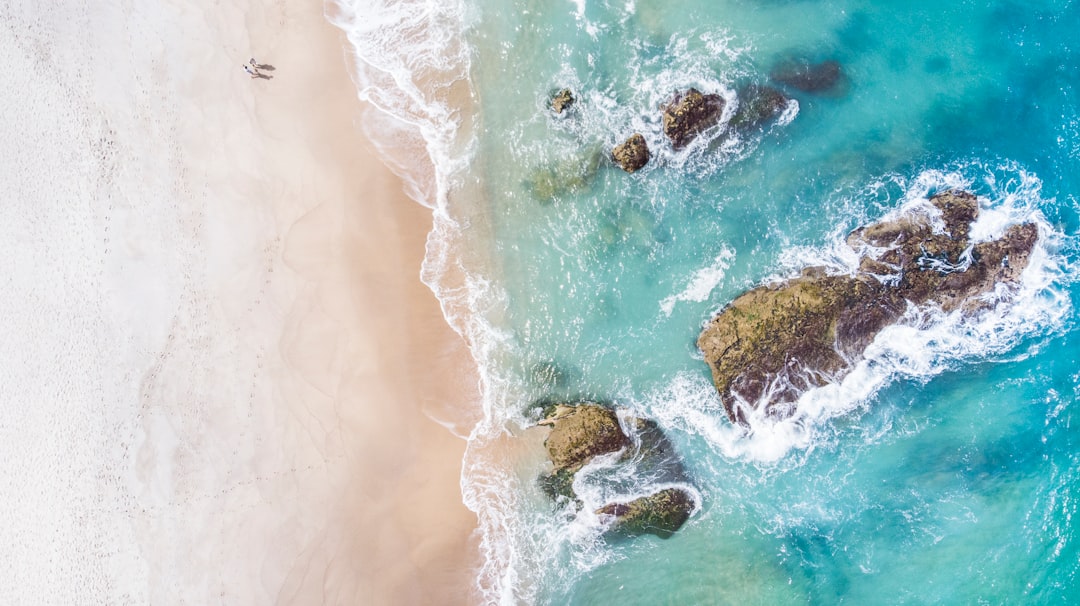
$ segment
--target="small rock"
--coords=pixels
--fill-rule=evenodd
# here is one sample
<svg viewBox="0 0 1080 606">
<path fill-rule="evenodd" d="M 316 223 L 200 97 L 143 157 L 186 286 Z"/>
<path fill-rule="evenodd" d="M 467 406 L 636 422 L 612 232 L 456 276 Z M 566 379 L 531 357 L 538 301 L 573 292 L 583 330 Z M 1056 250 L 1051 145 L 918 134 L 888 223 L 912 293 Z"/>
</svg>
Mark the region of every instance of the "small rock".
<svg viewBox="0 0 1080 606">
<path fill-rule="evenodd" d="M 560 114 L 565 110 L 570 108 L 575 103 L 575 98 L 570 89 L 564 88 L 554 95 L 551 101 L 551 106 L 555 113 Z"/>
<path fill-rule="evenodd" d="M 644 137 L 640 134 L 636 133 L 624 142 L 614 147 L 611 154 L 612 160 L 628 173 L 632 173 L 638 170 L 647 164 L 651 156 Z"/>
<path fill-rule="evenodd" d="M 690 88 L 684 93 L 677 95 L 664 109 L 662 118 L 664 133 L 671 141 L 675 149 L 683 148 L 690 143 L 703 131 L 718 124 L 722 117 L 725 104 L 724 100 L 719 94 L 704 94 L 694 88 Z"/>
</svg>

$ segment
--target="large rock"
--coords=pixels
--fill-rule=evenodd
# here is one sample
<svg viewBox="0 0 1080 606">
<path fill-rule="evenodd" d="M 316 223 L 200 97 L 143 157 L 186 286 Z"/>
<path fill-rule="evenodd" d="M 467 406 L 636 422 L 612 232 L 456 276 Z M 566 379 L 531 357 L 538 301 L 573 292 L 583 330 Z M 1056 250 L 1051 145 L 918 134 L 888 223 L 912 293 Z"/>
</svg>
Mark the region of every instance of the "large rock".
<svg viewBox="0 0 1080 606">
<path fill-rule="evenodd" d="M 691 142 L 703 131 L 718 124 L 722 117 L 725 104 L 724 100 L 719 94 L 704 94 L 694 88 L 690 88 L 684 93 L 678 94 L 664 109 L 662 119 L 664 133 L 671 141 L 675 149 L 682 149 Z"/>
<path fill-rule="evenodd" d="M 795 58 L 783 61 L 776 65 L 770 73 L 772 80 L 800 91 L 817 94 L 836 94 L 842 92 L 845 87 L 846 81 L 840 63 L 834 60 L 828 60 L 816 63 L 800 58 Z"/>
<path fill-rule="evenodd" d="M 727 413 L 734 422 L 745 423 L 748 410 L 763 407 L 766 413 L 779 418 L 790 415 L 801 392 L 845 375 L 877 333 L 901 317 L 909 304 L 936 304 L 946 311 L 961 309 L 970 312 L 982 304 L 976 296 L 992 289 L 999 282 L 1015 282 L 1025 267 L 1038 236 L 1035 224 L 1014 225 L 999 239 L 974 245 L 968 257 L 970 225 L 978 213 L 977 199 L 967 192 L 950 191 L 931 197 L 932 206 L 939 212 L 942 229 L 936 229 L 930 217 L 913 213 L 858 229 L 850 234 L 847 242 L 864 256 L 855 275 L 826 275 L 822 268 L 808 268 L 800 276 L 780 284 L 761 286 L 739 296 L 705 327 L 698 340 Z"/>
<path fill-rule="evenodd" d="M 667 488 L 647 496 L 636 499 L 627 503 L 612 503 L 597 509 L 596 514 L 615 516 L 612 531 L 628 536 L 650 533 L 662 538 L 668 538 L 684 524 L 694 509 L 695 503 L 692 497 L 687 491 L 676 488 Z"/>
<path fill-rule="evenodd" d="M 629 138 L 624 142 L 614 147 L 611 154 L 612 160 L 628 173 L 633 173 L 646 165 L 651 157 L 646 141 L 641 134 L 636 133 Z"/>
</svg>

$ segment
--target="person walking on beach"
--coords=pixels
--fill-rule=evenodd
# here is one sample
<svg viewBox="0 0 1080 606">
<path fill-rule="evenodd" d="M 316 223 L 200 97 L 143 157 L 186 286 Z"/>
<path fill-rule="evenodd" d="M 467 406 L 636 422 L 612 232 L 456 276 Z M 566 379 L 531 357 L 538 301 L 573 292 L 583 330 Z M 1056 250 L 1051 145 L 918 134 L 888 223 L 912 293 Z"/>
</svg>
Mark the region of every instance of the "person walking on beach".
<svg viewBox="0 0 1080 606">
<path fill-rule="evenodd" d="M 253 67 L 250 65 L 245 64 L 242 66 L 246 73 L 248 73 L 251 78 L 258 78 L 263 75 L 258 72 L 257 68 Z"/>
</svg>

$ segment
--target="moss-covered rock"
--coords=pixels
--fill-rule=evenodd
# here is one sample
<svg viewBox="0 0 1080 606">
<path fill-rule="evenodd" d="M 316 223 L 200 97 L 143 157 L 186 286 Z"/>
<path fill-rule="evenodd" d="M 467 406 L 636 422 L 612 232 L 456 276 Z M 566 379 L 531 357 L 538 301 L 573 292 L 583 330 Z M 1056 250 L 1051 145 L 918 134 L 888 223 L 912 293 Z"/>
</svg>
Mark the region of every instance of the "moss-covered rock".
<svg viewBox="0 0 1080 606">
<path fill-rule="evenodd" d="M 933 220 L 924 214 L 911 214 L 857 229 L 848 236 L 849 245 L 866 255 L 856 275 L 827 276 L 822 268 L 808 268 L 800 276 L 780 284 L 761 286 L 741 295 L 705 326 L 698 341 L 730 419 L 743 424 L 750 409 L 762 407 L 767 414 L 781 418 L 792 413 L 794 403 L 803 391 L 846 374 L 878 332 L 901 317 L 908 304 L 936 304 L 946 311 L 974 309 L 980 304 L 976 296 L 994 288 L 995 283 L 1015 281 L 1026 266 L 1038 234 L 1034 224 L 1014 225 L 999 239 L 974 245 L 969 261 L 964 254 L 971 245 L 967 236 L 978 211 L 977 199 L 968 192 L 947 191 L 930 199 L 945 229 L 936 229 Z"/>
<path fill-rule="evenodd" d="M 651 155 L 643 135 L 636 133 L 623 142 L 614 147 L 611 154 L 612 160 L 624 170 L 629 173 L 633 173 L 646 165 L 650 159 Z"/>
<path fill-rule="evenodd" d="M 579 509 L 583 503 L 573 489 L 574 477 L 580 469 L 598 456 L 623 451 L 615 466 L 632 465 L 636 476 L 648 483 L 659 482 L 669 485 L 689 481 L 683 465 L 667 437 L 656 423 L 648 419 L 627 418 L 628 430 L 633 437 L 624 432 L 614 409 L 593 403 L 557 405 L 540 424 L 553 428 L 544 443 L 553 466 L 553 471 L 538 478 L 538 486 L 557 503 L 573 502 Z M 600 508 L 597 513 L 616 516 L 617 520 L 611 527 L 613 531 L 630 536 L 650 532 L 662 536 L 668 536 L 680 527 L 696 506 L 693 497 L 684 489 L 665 489 L 648 496 L 625 503 L 611 503 Z"/>
<path fill-rule="evenodd" d="M 552 430 L 544 443 L 556 472 L 563 470 L 575 472 L 595 457 L 620 450 L 631 442 L 620 427 L 616 414 L 613 409 L 595 404 L 581 404 L 574 406 L 561 405 L 556 407 L 553 413 L 538 424 L 551 426 Z"/>
<path fill-rule="evenodd" d="M 554 501 L 558 502 L 562 499 L 567 499 L 573 501 L 577 501 L 577 497 L 573 490 L 574 472 L 565 468 L 556 471 L 550 474 L 541 475 L 538 479 L 538 485 L 545 494 Z"/>
<path fill-rule="evenodd" d="M 635 536 L 648 533 L 653 534 L 661 538 L 668 538 L 684 524 L 695 508 L 694 498 L 686 491 L 676 488 L 667 488 L 647 496 L 636 499 L 627 503 L 613 503 L 605 505 L 595 512 L 599 515 L 607 515 L 616 517 L 611 531 L 626 536 Z"/>
<path fill-rule="evenodd" d="M 718 124 L 722 118 L 725 102 L 719 94 L 704 94 L 693 87 L 679 94 L 665 106 L 662 117 L 663 129 L 675 149 L 681 149 L 690 143 L 702 132 Z"/>
</svg>

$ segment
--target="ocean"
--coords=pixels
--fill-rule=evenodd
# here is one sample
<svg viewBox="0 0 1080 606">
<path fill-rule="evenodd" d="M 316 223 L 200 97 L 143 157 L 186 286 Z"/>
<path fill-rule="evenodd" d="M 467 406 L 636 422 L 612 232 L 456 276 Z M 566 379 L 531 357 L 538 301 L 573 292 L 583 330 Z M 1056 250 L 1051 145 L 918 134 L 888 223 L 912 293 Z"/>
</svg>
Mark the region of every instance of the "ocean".
<svg viewBox="0 0 1080 606">
<path fill-rule="evenodd" d="M 1080 10 L 1072 1 L 1009 2 L 715 1 L 696 0 L 381 2 L 370 4 L 340 0 L 334 19 L 355 47 L 359 95 L 375 105 L 368 129 L 435 216 L 423 277 L 436 293 L 451 324 L 466 337 L 479 367 L 483 397 L 473 410 L 450 412 L 444 422 L 470 441 L 461 479 L 465 502 L 478 516 L 483 565 L 476 575 L 476 601 L 507 604 L 1034 604 L 1079 602 L 1080 537 L 1073 520 L 1080 494 L 1080 428 L 1071 423 L 1080 399 L 1080 332 L 1077 321 L 1080 215 L 1080 66 L 1076 49 Z M 754 419 L 747 428 L 728 421 L 696 341 L 703 325 L 742 292 L 818 265 L 837 275 L 854 271 L 845 236 L 856 227 L 896 214 L 949 187 L 976 193 L 983 209 L 971 235 L 984 241 L 1023 221 L 1038 225 L 1039 242 L 1017 288 L 999 290 L 989 310 L 975 315 L 920 308 L 878 335 L 850 374 L 801 394 L 795 416 Z M 687 468 L 697 507 L 687 524 L 672 537 L 612 538 L 593 511 L 607 501 L 653 491 L 664 480 L 614 463 L 598 463 L 574 483 L 584 506 L 555 505 L 536 484 L 547 463 L 537 437 L 538 402 L 610 402 L 659 423 Z M 678 151 L 663 135 L 662 106 L 691 86 L 726 99 L 724 121 Z M 746 130 L 728 126 L 746 85 L 775 86 L 790 99 L 773 120 Z M 777 68 L 794 63 L 839 66 L 835 81 L 817 90 L 778 82 Z M 634 132 L 642 134 L 653 155 L 641 171 L 624 173 L 608 154 Z M 570 89 L 576 102 L 560 115 L 550 108 L 553 93 Z"/>
</svg>

